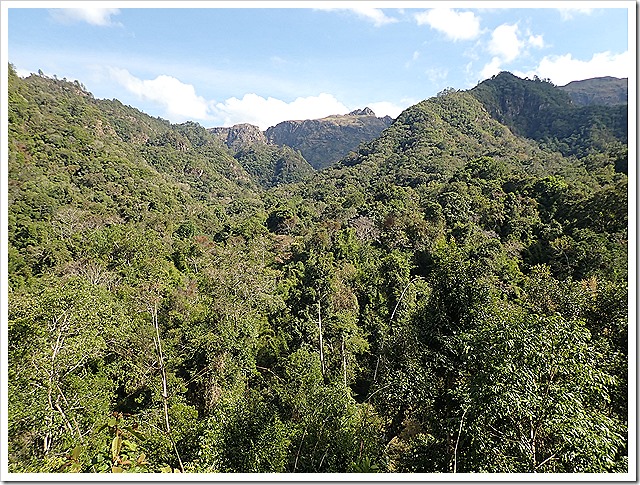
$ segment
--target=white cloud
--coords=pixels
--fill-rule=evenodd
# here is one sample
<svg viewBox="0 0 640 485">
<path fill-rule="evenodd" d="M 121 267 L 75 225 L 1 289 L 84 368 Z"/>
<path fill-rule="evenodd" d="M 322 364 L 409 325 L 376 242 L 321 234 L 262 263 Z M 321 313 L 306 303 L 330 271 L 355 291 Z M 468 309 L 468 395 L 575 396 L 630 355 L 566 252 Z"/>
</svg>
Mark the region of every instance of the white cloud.
<svg viewBox="0 0 640 485">
<path fill-rule="evenodd" d="M 498 57 L 504 62 L 510 62 L 517 58 L 524 46 L 524 42 L 518 37 L 519 29 L 517 24 L 510 25 L 508 24 L 504 24 L 497 27 L 493 32 L 487 48 L 491 54 Z"/>
<path fill-rule="evenodd" d="M 571 20 L 574 16 L 574 14 L 590 15 L 594 10 L 593 8 L 588 8 L 575 7 L 571 8 L 559 8 L 558 11 L 560 12 L 562 20 Z"/>
<path fill-rule="evenodd" d="M 102 26 L 121 26 L 120 23 L 112 21 L 111 17 L 120 13 L 120 10 L 116 8 L 66 8 L 64 9 L 50 9 L 49 12 L 53 19 L 61 23 L 68 24 L 80 22 L 85 22 L 91 25 Z"/>
<path fill-rule="evenodd" d="M 145 80 L 138 78 L 125 69 L 112 67 L 108 69 L 111 79 L 140 99 L 152 102 L 164 109 L 163 117 L 175 123 L 191 120 L 210 126 L 230 126 L 241 123 L 250 123 L 258 126 L 263 130 L 280 122 L 288 120 L 301 120 L 322 118 L 331 115 L 344 114 L 352 110 L 331 94 L 321 93 L 315 96 L 299 97 L 289 102 L 273 97 L 265 98 L 254 93 L 248 93 L 240 98 L 232 97 L 220 102 L 205 99 L 197 94 L 193 85 L 184 83 L 174 77 L 166 75 L 159 75 L 155 79 Z M 405 107 L 389 102 L 383 101 L 366 104 L 379 116 L 388 115 L 394 117 L 413 102 L 409 102 Z"/>
<path fill-rule="evenodd" d="M 560 56 L 548 56 L 544 57 L 537 68 L 528 72 L 515 74 L 522 77 L 532 77 L 536 75 L 541 78 L 550 80 L 557 85 L 565 85 L 572 81 L 605 76 L 622 77 L 629 77 L 630 70 L 635 68 L 635 60 L 631 58 L 628 51 L 616 54 L 607 51 L 594 54 L 590 60 L 586 61 L 574 59 L 570 53 Z"/>
<path fill-rule="evenodd" d="M 529 34 L 528 40 L 527 41 L 528 45 L 533 46 L 531 47 L 541 48 L 545 47 L 545 44 L 542 35 L 537 35 Z"/>
<path fill-rule="evenodd" d="M 501 66 L 503 61 L 498 57 L 493 57 L 491 61 L 485 65 L 483 69 L 481 70 L 480 75 L 483 80 L 491 77 L 497 74 L 503 70 Z"/>
<path fill-rule="evenodd" d="M 455 41 L 462 40 L 469 40 L 477 37 L 480 33 L 480 19 L 472 12 L 457 12 L 448 8 L 436 8 L 415 14 L 415 18 L 419 26 L 426 24 L 432 28 L 444 33 L 447 37 Z"/>
<path fill-rule="evenodd" d="M 376 27 L 379 27 L 388 24 L 398 22 L 398 19 L 391 17 L 387 16 L 381 9 L 366 7 L 358 7 L 350 9 L 359 16 L 363 18 L 373 22 Z"/>
<path fill-rule="evenodd" d="M 387 15 L 379 8 L 365 7 L 338 8 L 334 7 L 319 7 L 315 10 L 330 11 L 349 11 L 364 19 L 372 22 L 377 27 L 398 22 L 398 19 Z"/>
<path fill-rule="evenodd" d="M 517 24 L 502 24 L 493 30 L 487 48 L 492 57 L 491 61 L 486 64 L 480 72 L 480 78 L 486 79 L 504 70 L 502 66 L 504 63 L 508 63 L 514 60 L 520 55 L 525 44 L 519 37 L 519 29 Z"/>
<path fill-rule="evenodd" d="M 111 78 L 141 99 L 149 100 L 164 107 L 167 117 L 174 122 L 190 120 L 204 120 L 210 118 L 209 110 L 210 104 L 203 98 L 197 95 L 193 86 L 182 82 L 171 76 L 161 75 L 152 80 L 142 80 L 130 74 L 126 69 L 109 68 Z"/>
<path fill-rule="evenodd" d="M 402 106 L 389 102 L 384 101 L 380 102 L 367 103 L 366 106 L 373 110 L 377 117 L 381 117 L 388 116 L 395 118 L 405 109 L 409 106 L 416 103 L 412 101 L 407 103 L 406 106 Z"/>
<path fill-rule="evenodd" d="M 482 79 L 488 78 L 504 70 L 502 66 L 511 62 L 523 55 L 527 54 L 528 47 L 542 48 L 545 46 L 543 36 L 533 34 L 529 31 L 522 37 L 517 23 L 515 24 L 503 24 L 494 29 L 486 49 L 493 56 L 490 62 L 486 63 L 480 73 Z"/>
<path fill-rule="evenodd" d="M 250 123 L 258 126 L 263 130 L 284 120 L 299 120 L 320 118 L 334 114 L 343 114 L 351 111 L 331 94 L 322 93 L 317 96 L 300 97 L 289 103 L 272 97 L 265 98 L 253 93 L 243 95 L 242 100 L 234 97 L 228 99 L 215 105 L 216 116 L 223 120 L 223 126 L 229 126 L 239 123 Z"/>
</svg>

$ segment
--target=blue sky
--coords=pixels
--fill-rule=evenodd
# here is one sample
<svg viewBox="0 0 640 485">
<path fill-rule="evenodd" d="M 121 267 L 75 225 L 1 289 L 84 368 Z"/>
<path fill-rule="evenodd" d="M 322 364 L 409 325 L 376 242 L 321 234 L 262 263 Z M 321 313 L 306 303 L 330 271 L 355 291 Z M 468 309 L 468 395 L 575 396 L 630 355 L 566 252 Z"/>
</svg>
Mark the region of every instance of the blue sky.
<svg viewBox="0 0 640 485">
<path fill-rule="evenodd" d="M 504 69 L 521 76 L 548 78 L 557 85 L 596 76 L 630 77 L 635 74 L 635 45 L 629 45 L 630 34 L 628 13 L 636 11 L 634 1 L 580 2 L 410 2 L 396 0 L 392 2 L 134 2 L 3 2 L 3 14 L 7 14 L 6 55 L 21 75 L 42 70 L 45 74 L 82 82 L 97 98 L 116 98 L 145 112 L 177 123 L 192 119 L 207 127 L 249 122 L 265 129 L 283 120 L 317 118 L 369 106 L 379 115 L 397 116 L 401 110 L 446 88 L 467 89 Z"/>
</svg>

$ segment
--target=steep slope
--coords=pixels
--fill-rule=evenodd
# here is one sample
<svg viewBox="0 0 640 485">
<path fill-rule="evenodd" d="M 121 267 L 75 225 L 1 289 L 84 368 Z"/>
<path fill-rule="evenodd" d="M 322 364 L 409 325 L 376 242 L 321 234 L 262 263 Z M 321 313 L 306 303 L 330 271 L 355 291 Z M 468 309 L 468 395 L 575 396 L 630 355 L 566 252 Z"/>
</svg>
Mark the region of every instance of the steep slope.
<svg viewBox="0 0 640 485">
<path fill-rule="evenodd" d="M 268 140 L 277 145 L 285 145 L 299 150 L 307 161 L 316 169 L 321 169 L 340 159 L 351 151 L 357 148 L 360 143 L 369 141 L 377 137 L 393 120 L 389 117 L 378 118 L 372 110 L 366 108 L 359 110 L 355 110 L 347 115 L 336 115 L 317 120 L 285 121 L 267 129 L 265 133 Z"/>
<path fill-rule="evenodd" d="M 257 126 L 245 123 L 227 127 L 208 128 L 209 133 L 223 142 L 230 150 L 234 157 L 261 187 L 267 188 L 282 184 L 299 182 L 315 171 L 299 152 L 285 145 L 280 146 L 269 143 L 263 132 Z"/>
<path fill-rule="evenodd" d="M 545 113 L 551 113 L 554 117 L 557 112 L 571 110 L 573 105 L 568 94 L 556 88 L 549 82 L 538 79 L 533 81 L 521 79 L 508 72 L 501 72 L 470 90 L 471 93 L 479 99 L 494 118 L 511 128 L 517 134 L 531 138 L 535 138 L 545 121 Z"/>
<path fill-rule="evenodd" d="M 248 217 L 263 205 L 257 194 L 258 187 L 225 147 L 194 122 L 175 125 L 146 115 L 117 101 L 97 100 L 79 84 L 35 75 L 22 80 L 9 68 L 9 159 L 8 163 L 9 241 L 11 266 L 25 268 L 25 276 L 33 270 L 40 272 L 69 258 L 78 250 L 74 239 L 87 231 L 114 225 L 141 225 L 162 233 L 171 233 L 186 219 L 197 228 L 214 234 L 231 221 Z M 31 248 L 38 247 L 48 241 L 48 251 L 33 253 Z M 236 199 L 246 200 L 243 211 L 234 206 Z M 55 234 L 61 230 L 62 238 Z"/>
<path fill-rule="evenodd" d="M 625 146 L 628 130 L 626 105 L 604 106 L 595 105 L 581 106 L 574 104 L 567 90 L 561 89 L 546 81 L 521 79 L 508 72 L 503 72 L 489 79 L 484 81 L 470 91 L 484 106 L 493 117 L 510 128 L 515 133 L 539 141 L 551 149 L 557 150 L 566 156 L 606 158 L 606 163 L 613 163 L 618 171 L 626 171 L 627 157 Z"/>
<path fill-rule="evenodd" d="M 379 138 L 361 147 L 358 151 L 344 158 L 337 167 L 364 165 L 370 167 L 376 166 L 380 173 L 391 177 L 400 184 L 417 185 L 434 180 L 444 180 L 470 160 L 485 156 L 491 156 L 517 170 L 539 171 L 560 161 L 561 157 L 540 150 L 537 145 L 516 136 L 503 125 L 494 119 L 470 93 L 461 91 L 448 91 L 419 103 L 405 110 Z"/>
<path fill-rule="evenodd" d="M 564 86 L 560 86 L 559 89 L 568 93 L 574 104 L 579 106 L 600 105 L 612 106 L 617 105 L 626 105 L 628 102 L 628 78 L 618 78 L 607 76 L 571 82 Z"/>
</svg>

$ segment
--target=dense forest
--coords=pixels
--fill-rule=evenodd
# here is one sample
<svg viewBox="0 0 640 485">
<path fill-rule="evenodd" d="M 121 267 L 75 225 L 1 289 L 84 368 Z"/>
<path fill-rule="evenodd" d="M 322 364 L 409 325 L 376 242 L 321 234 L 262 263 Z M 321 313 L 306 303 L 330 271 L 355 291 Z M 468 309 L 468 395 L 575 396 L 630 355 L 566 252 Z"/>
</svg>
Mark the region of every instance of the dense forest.
<svg viewBox="0 0 640 485">
<path fill-rule="evenodd" d="M 95 99 L 80 82 L 34 75 L 22 79 L 9 66 L 8 252 L 8 452 L 9 472 L 627 472 L 628 417 L 627 106 L 577 106 L 550 82 L 502 73 L 467 91 L 448 89 L 405 110 L 385 131 L 324 170 L 316 171 L 295 150 L 262 143 L 231 147 L 197 123 L 171 124 L 113 100 Z"/>
</svg>

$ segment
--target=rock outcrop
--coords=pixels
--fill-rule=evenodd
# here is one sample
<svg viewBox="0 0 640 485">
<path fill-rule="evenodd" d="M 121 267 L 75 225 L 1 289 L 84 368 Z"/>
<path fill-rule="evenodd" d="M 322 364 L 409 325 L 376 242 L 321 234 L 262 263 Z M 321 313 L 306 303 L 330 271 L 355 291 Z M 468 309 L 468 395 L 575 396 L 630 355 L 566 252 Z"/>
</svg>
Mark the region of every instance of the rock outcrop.
<svg viewBox="0 0 640 485">
<path fill-rule="evenodd" d="M 300 151 L 306 160 L 316 169 L 321 169 L 339 160 L 358 147 L 361 143 L 370 141 L 379 136 L 384 129 L 391 125 L 393 119 L 388 116 L 380 118 L 369 108 L 365 108 L 352 111 L 346 115 L 333 115 L 321 119 L 309 120 L 285 121 L 267 129 L 265 133 L 267 140 L 271 143 L 282 146 L 288 146 Z"/>
<path fill-rule="evenodd" d="M 258 126 L 246 123 L 238 124 L 231 127 L 221 127 L 209 128 L 207 131 L 221 139 L 228 147 L 232 148 L 257 143 L 268 143 L 265 135 Z"/>
</svg>

